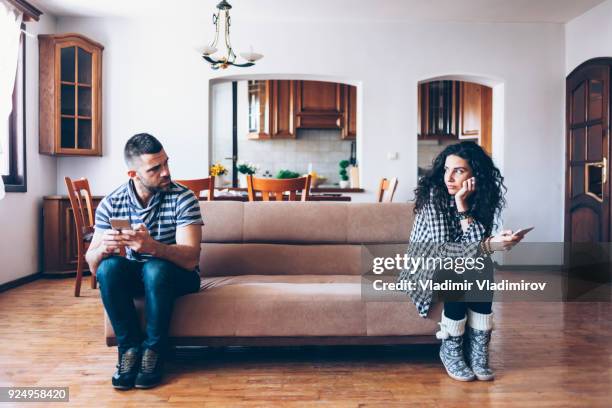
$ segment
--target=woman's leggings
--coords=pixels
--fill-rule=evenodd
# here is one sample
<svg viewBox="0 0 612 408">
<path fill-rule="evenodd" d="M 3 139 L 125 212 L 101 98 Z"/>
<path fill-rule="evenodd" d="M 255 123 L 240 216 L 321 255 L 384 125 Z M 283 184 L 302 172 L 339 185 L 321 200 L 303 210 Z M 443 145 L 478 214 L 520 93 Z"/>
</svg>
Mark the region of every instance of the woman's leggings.
<svg viewBox="0 0 612 408">
<path fill-rule="evenodd" d="M 492 303 L 494 295 L 494 291 L 490 290 L 479 290 L 476 284 L 476 280 L 488 280 L 494 283 L 494 269 L 492 263 L 488 263 L 484 270 L 478 272 L 468 271 L 463 274 L 458 274 L 453 271 L 445 271 L 438 274 L 437 279 L 441 281 L 446 280 L 461 281 L 466 280 L 474 283 L 471 290 L 463 291 L 448 291 L 444 292 L 440 299 L 444 304 L 444 315 L 449 318 L 455 320 L 462 320 L 466 315 L 468 308 L 475 312 L 483 314 L 490 314 L 492 310 Z"/>
<path fill-rule="evenodd" d="M 468 308 L 475 312 L 483 314 L 490 314 L 492 310 L 492 302 L 444 302 L 444 315 L 449 318 L 453 320 L 462 320 L 466 315 Z"/>
</svg>

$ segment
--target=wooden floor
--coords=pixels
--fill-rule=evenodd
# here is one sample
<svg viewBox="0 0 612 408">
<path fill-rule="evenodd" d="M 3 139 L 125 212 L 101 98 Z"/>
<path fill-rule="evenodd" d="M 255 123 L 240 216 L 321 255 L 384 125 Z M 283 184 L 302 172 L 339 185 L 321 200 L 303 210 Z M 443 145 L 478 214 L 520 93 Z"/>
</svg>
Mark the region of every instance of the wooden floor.
<svg viewBox="0 0 612 408">
<path fill-rule="evenodd" d="M 455 407 L 473 406 L 612 407 L 612 303 L 495 303 L 497 328 L 492 341 L 492 365 L 498 375 L 495 381 L 463 383 L 449 379 L 439 361 L 438 346 L 335 347 L 279 348 L 239 348 L 180 351 L 168 365 L 165 384 L 152 390 L 115 391 L 109 383 L 116 361 L 116 349 L 104 345 L 102 309 L 98 290 L 91 290 L 85 280 L 81 298 L 72 297 L 72 280 L 39 280 L 0 294 L 0 386 L 69 386 L 71 406 L 135 406 L 152 407 L 163 404 L 209 406 L 268 406 L 390 407 L 394 406 Z"/>
</svg>

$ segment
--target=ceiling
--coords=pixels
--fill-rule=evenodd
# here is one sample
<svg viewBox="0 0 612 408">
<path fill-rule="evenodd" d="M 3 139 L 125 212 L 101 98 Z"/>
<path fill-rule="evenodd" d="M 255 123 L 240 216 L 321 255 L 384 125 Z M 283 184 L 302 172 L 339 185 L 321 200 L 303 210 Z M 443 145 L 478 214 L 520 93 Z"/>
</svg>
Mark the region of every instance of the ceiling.
<svg viewBox="0 0 612 408">
<path fill-rule="evenodd" d="M 584 13 L 605 0 L 374 0 L 229 0 L 233 7 L 231 14 L 235 19 L 261 21 L 334 21 L 339 22 L 362 21 L 396 21 L 485 22 L 564 23 Z M 213 13 L 217 0 L 29 0 L 35 5 L 48 13 L 60 16 L 124 17 L 204 16 Z"/>
</svg>

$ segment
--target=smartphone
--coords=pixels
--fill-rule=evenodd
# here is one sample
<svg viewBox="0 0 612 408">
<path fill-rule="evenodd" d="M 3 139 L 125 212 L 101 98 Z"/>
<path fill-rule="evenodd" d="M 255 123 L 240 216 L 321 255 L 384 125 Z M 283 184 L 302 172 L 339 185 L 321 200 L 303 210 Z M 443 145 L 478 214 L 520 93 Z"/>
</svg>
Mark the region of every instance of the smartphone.
<svg viewBox="0 0 612 408">
<path fill-rule="evenodd" d="M 129 220 L 127 219 L 112 218 L 111 217 L 110 222 L 112 229 L 119 231 L 126 230 L 131 230 L 132 228 Z"/>
<path fill-rule="evenodd" d="M 530 226 L 532 227 L 523 228 L 519 229 L 512 234 L 514 236 L 518 236 L 522 237 L 535 228 L 534 226 Z"/>
</svg>

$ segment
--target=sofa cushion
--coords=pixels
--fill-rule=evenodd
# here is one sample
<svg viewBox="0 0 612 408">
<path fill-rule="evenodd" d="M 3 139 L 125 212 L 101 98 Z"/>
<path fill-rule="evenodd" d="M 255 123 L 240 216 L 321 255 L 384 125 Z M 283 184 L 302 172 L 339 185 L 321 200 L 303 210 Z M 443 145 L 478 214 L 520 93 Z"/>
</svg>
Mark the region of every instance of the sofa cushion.
<svg viewBox="0 0 612 408">
<path fill-rule="evenodd" d="M 368 266 L 362 259 L 363 247 L 358 245 L 301 245 L 248 243 L 244 244 L 218 243 L 206 243 L 202 245 L 200 268 L 201 275 L 206 277 L 217 276 L 229 276 L 249 274 L 262 275 L 360 275 L 364 272 L 360 268 Z"/>
<path fill-rule="evenodd" d="M 419 318 L 411 301 L 399 302 L 363 302 L 361 298 L 361 276 L 335 275 L 243 275 L 235 276 L 203 278 L 200 292 L 181 297 L 176 301 L 169 336 L 180 337 L 232 336 L 249 337 L 292 336 L 329 336 L 432 335 L 436 328 L 436 320 Z M 143 299 L 137 299 L 136 304 L 142 322 L 143 310 Z M 106 338 L 115 336 L 106 317 Z M 439 314 L 440 306 L 432 308 L 432 313 Z"/>
<path fill-rule="evenodd" d="M 215 243 L 238 243 L 243 242 L 260 243 L 347 244 L 408 242 L 414 217 L 413 210 L 413 203 L 355 203 L 333 202 L 265 202 L 201 201 L 200 205 L 204 221 L 202 242 Z"/>
</svg>

